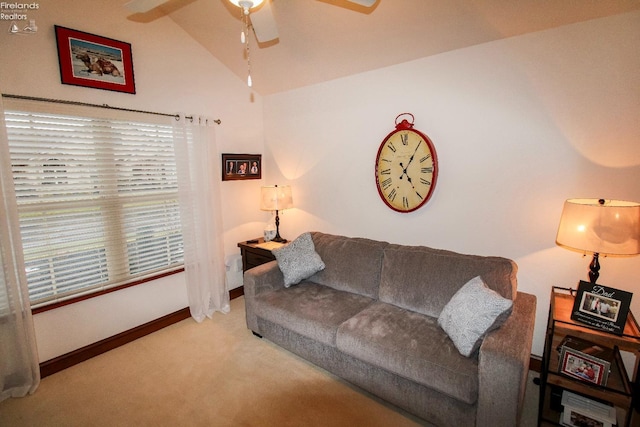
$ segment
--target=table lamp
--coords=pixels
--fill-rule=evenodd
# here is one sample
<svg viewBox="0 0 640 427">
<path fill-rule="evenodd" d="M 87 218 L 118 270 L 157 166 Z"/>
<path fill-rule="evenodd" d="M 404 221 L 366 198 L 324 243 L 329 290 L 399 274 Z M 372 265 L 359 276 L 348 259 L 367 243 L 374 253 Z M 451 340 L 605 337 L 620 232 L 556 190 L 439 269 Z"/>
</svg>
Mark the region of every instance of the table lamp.
<svg viewBox="0 0 640 427">
<path fill-rule="evenodd" d="M 640 203 L 615 200 L 595 199 L 567 199 L 564 204 L 556 239 L 556 243 L 560 246 L 594 255 L 590 265 L 589 277 L 591 283 L 596 283 L 599 276 L 600 265 L 598 259 L 599 255 L 635 255 L 640 254 Z"/>
<path fill-rule="evenodd" d="M 260 209 L 267 211 L 275 211 L 275 215 L 276 235 L 273 239 L 273 241 L 283 243 L 287 242 L 287 240 L 282 238 L 279 233 L 279 217 L 278 212 L 281 210 L 288 209 L 293 207 L 291 187 L 289 186 L 279 186 L 276 185 L 272 186 L 265 186 L 261 187 L 261 202 Z"/>
</svg>

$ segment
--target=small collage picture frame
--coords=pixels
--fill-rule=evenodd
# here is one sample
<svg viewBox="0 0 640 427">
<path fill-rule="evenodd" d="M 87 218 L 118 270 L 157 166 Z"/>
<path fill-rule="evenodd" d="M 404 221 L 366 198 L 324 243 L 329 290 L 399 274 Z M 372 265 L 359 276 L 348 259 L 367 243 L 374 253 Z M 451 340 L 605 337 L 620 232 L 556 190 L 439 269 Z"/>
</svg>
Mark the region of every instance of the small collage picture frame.
<svg viewBox="0 0 640 427">
<path fill-rule="evenodd" d="M 224 153 L 222 156 L 222 181 L 237 180 L 262 179 L 262 159 L 260 154 L 234 154 Z"/>
</svg>

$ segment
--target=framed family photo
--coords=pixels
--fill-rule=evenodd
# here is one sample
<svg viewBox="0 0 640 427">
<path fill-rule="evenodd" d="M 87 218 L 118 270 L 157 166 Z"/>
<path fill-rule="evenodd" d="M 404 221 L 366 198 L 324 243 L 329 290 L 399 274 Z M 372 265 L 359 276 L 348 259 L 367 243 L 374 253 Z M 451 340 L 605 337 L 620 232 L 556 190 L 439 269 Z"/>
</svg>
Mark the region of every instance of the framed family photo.
<svg viewBox="0 0 640 427">
<path fill-rule="evenodd" d="M 135 86 L 131 45 L 128 43 L 55 25 L 55 30 L 61 78 L 63 84 L 82 86 L 99 89 L 109 90 L 135 94 Z"/>
<path fill-rule="evenodd" d="M 560 356 L 559 363 L 559 372 L 577 379 L 599 385 L 606 385 L 611 367 L 617 357 L 617 349 L 604 346 L 594 342 L 589 341 L 579 337 L 566 335 L 558 347 L 558 352 Z"/>
<path fill-rule="evenodd" d="M 598 284 L 580 281 L 577 291 L 571 316 L 572 319 L 591 326 L 598 329 L 619 335 L 623 334 L 626 321 L 630 308 L 632 293 L 612 288 Z"/>
<path fill-rule="evenodd" d="M 610 363 L 606 361 L 593 357 L 579 351 L 572 349 L 567 346 L 563 346 L 560 357 L 560 366 L 559 371 L 564 374 L 580 380 L 593 383 L 599 385 L 606 385 L 609 373 Z"/>
<path fill-rule="evenodd" d="M 564 409 L 560 422 L 563 425 L 574 427 L 582 427 L 586 426 L 599 427 L 611 427 L 616 425 L 616 410 L 615 406 L 600 402 L 581 395 L 575 394 L 567 390 L 563 390 L 561 403 Z"/>
<path fill-rule="evenodd" d="M 226 154 L 222 154 L 222 181 L 235 180 L 261 179 L 262 169 L 261 154 Z"/>
</svg>

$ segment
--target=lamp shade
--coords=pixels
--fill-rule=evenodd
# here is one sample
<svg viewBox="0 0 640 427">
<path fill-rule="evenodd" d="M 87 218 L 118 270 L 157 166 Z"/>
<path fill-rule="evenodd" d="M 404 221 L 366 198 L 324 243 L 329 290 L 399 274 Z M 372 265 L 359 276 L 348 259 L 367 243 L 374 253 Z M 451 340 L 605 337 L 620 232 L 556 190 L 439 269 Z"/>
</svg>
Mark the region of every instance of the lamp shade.
<svg viewBox="0 0 640 427">
<path fill-rule="evenodd" d="M 260 210 L 272 211 L 288 209 L 293 207 L 292 194 L 290 186 L 279 186 L 276 185 L 272 186 L 263 186 L 261 189 L 261 201 Z"/>
<path fill-rule="evenodd" d="M 640 254 L 640 204 L 626 201 L 597 199 L 570 199 L 565 201 L 556 239 L 557 244 L 571 249 L 605 255 L 633 255 Z"/>
</svg>

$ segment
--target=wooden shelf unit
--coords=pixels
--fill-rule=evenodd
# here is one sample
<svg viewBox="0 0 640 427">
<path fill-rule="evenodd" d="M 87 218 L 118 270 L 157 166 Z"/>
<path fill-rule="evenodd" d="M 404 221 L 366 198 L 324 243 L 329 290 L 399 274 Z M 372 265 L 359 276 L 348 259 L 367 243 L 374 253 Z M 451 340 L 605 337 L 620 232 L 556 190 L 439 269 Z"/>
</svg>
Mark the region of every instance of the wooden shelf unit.
<svg viewBox="0 0 640 427">
<path fill-rule="evenodd" d="M 540 398 L 538 420 L 538 425 L 561 425 L 560 420 L 561 412 L 553 409 L 551 402 L 551 394 L 554 387 L 576 393 L 598 401 L 610 404 L 616 407 L 618 426 L 640 426 L 640 414 L 633 409 L 635 405 L 633 387 L 636 382 L 640 357 L 640 330 L 633 314 L 629 311 L 623 335 L 617 335 L 599 330 L 570 319 L 574 303 L 574 297 L 570 288 L 553 287 L 551 293 L 550 308 L 545 340 L 545 345 L 540 376 Z M 568 335 L 584 339 L 600 345 L 630 352 L 635 355 L 635 362 L 630 381 L 622 361 L 616 350 L 616 358 L 611 365 L 608 381 L 604 387 L 576 379 L 558 372 L 560 355 L 558 349 L 562 341 Z"/>
</svg>

